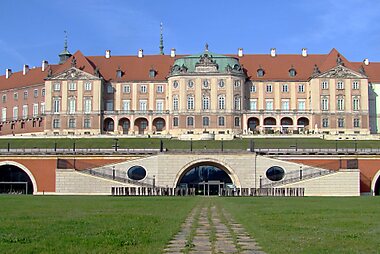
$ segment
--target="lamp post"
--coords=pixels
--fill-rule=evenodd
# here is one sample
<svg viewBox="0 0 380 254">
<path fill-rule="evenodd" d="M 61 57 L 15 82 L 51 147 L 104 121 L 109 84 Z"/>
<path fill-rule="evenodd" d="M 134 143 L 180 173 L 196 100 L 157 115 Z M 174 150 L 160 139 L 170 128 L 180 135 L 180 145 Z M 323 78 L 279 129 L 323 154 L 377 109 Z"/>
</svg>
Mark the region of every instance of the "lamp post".
<svg viewBox="0 0 380 254">
<path fill-rule="evenodd" d="M 223 138 L 221 138 L 221 150 L 223 153 L 224 149 Z"/>
<path fill-rule="evenodd" d="M 114 140 L 115 142 L 114 147 L 114 151 L 117 152 L 118 150 L 118 138 L 115 138 Z"/>
<path fill-rule="evenodd" d="M 193 150 L 192 137 L 190 140 L 190 150 L 192 153 Z"/>
</svg>

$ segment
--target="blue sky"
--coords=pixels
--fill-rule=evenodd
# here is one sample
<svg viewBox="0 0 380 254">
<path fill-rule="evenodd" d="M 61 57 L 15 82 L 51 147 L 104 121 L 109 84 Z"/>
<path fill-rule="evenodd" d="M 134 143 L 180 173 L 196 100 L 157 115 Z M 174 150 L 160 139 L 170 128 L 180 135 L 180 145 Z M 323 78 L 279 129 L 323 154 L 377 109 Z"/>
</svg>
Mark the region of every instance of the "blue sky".
<svg viewBox="0 0 380 254">
<path fill-rule="evenodd" d="M 0 12 L 0 74 L 4 76 L 5 68 L 11 68 L 15 71 L 23 69 L 21 65 L 40 66 L 42 60 L 46 59 L 51 63 L 58 63 L 58 53 L 63 49 L 64 30 L 68 30 L 69 50 L 73 53 L 79 49 L 86 55 L 103 55 L 106 49 L 111 49 L 113 55 L 124 55 L 137 54 L 138 48 L 143 48 L 145 54 L 157 54 L 159 50 L 159 27 L 161 20 L 164 25 L 164 39 L 165 53 L 169 54 L 171 48 L 176 48 L 178 54 L 200 53 L 207 41 L 211 51 L 218 53 L 236 53 L 238 47 L 243 47 L 246 53 L 269 53 L 270 48 L 275 47 L 279 53 L 300 53 L 302 47 L 307 47 L 310 53 L 327 53 L 334 47 L 350 60 L 359 62 L 368 57 L 371 61 L 380 61 L 380 0 L 321 0 L 317 1 L 299 0 L 274 0 L 258 1 L 254 0 L 224 1 L 220 0 L 156 1 L 139 0 L 134 1 L 120 0 L 55 0 L 2 0 Z"/>
</svg>

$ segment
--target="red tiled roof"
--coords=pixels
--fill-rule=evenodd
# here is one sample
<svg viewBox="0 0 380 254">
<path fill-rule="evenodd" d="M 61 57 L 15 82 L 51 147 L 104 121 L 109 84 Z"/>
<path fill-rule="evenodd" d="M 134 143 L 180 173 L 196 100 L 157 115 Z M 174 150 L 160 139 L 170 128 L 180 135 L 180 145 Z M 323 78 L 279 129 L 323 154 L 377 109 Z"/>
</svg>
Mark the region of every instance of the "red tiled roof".
<svg viewBox="0 0 380 254">
<path fill-rule="evenodd" d="M 380 63 L 371 63 L 367 66 L 359 62 L 350 62 L 335 49 L 333 49 L 327 54 L 309 54 L 306 58 L 299 54 L 283 54 L 273 57 L 268 54 L 248 54 L 238 58 L 240 62 L 246 70 L 249 78 L 253 80 L 304 81 L 308 80 L 312 74 L 316 63 L 321 72 L 327 71 L 335 66 L 338 53 L 346 67 L 358 72 L 362 65 L 370 82 L 380 82 Z M 112 56 L 108 59 L 103 56 L 85 56 L 79 51 L 78 51 L 62 65 L 50 65 L 54 75 L 58 74 L 71 67 L 72 58 L 76 57 L 76 67 L 90 74 L 94 74 L 95 68 L 98 68 L 101 76 L 110 81 L 165 81 L 176 58 L 177 59 L 185 55 L 179 55 L 173 58 L 168 55 L 146 55 L 141 58 L 134 56 Z M 6 79 L 5 76 L 0 76 L 0 90 L 18 88 L 38 84 L 43 84 L 44 80 L 47 76 L 48 70 L 42 72 L 40 67 L 31 70 L 25 75 L 20 72 L 13 73 L 10 78 Z M 257 77 L 257 70 L 260 68 L 264 69 L 265 73 L 264 77 Z M 288 71 L 293 67 L 296 71 L 296 76 L 291 78 Z M 156 75 L 153 79 L 148 75 L 151 69 L 156 70 Z M 116 71 L 120 68 L 123 73 L 121 78 L 116 78 Z M 237 55 L 229 55 L 235 57 Z"/>
</svg>

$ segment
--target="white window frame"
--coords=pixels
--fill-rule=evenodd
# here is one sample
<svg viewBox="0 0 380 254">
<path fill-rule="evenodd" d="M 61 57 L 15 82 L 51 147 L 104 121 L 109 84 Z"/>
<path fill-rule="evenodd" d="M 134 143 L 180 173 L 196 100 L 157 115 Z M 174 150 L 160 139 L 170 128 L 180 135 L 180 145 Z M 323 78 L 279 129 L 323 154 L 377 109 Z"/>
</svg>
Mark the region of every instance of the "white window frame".
<svg viewBox="0 0 380 254">
<path fill-rule="evenodd" d="M 130 93 L 130 85 L 123 85 L 123 93 L 128 94 Z"/>
<path fill-rule="evenodd" d="M 322 97 L 321 100 L 321 110 L 325 111 L 329 110 L 329 98 L 327 97 Z"/>
<path fill-rule="evenodd" d="M 179 99 L 177 95 L 176 94 L 173 98 L 173 110 L 177 111 L 178 109 L 179 111 Z"/>
<path fill-rule="evenodd" d="M 2 122 L 5 122 L 7 119 L 7 108 L 2 108 Z"/>
<path fill-rule="evenodd" d="M 289 85 L 287 84 L 282 84 L 282 92 L 287 93 L 289 92 Z"/>
<path fill-rule="evenodd" d="M 221 110 L 225 110 L 225 95 L 219 95 L 218 98 L 218 109 Z"/>
<path fill-rule="evenodd" d="M 305 111 L 306 109 L 306 100 L 304 99 L 298 99 L 297 102 L 297 109 L 300 111 Z"/>
<path fill-rule="evenodd" d="M 187 97 L 187 109 L 190 110 L 194 110 L 194 96 L 191 96 L 191 95 Z"/>
<path fill-rule="evenodd" d="M 139 110 L 142 111 L 147 111 L 148 104 L 147 100 L 139 100 Z"/>
<path fill-rule="evenodd" d="M 252 84 L 250 87 L 250 91 L 251 93 L 255 93 L 256 91 L 256 84 Z"/>
<path fill-rule="evenodd" d="M 92 83 L 88 81 L 84 83 L 84 90 L 87 91 L 91 91 L 92 89 Z"/>
<path fill-rule="evenodd" d="M 356 80 L 354 81 L 353 81 L 352 85 L 352 89 L 355 90 L 359 90 L 360 88 L 360 82 Z"/>
<path fill-rule="evenodd" d="M 329 82 L 326 80 L 325 80 L 321 82 L 321 89 L 323 90 L 327 90 L 329 87 Z"/>
<path fill-rule="evenodd" d="M 305 91 L 305 85 L 303 84 L 299 84 L 298 87 L 298 93 L 304 93 Z"/>
<path fill-rule="evenodd" d="M 266 99 L 265 102 L 265 109 L 268 110 L 273 110 L 274 108 L 273 103 L 273 99 Z"/>
<path fill-rule="evenodd" d="M 156 90 L 156 92 L 161 94 L 162 93 L 164 92 L 163 85 L 157 85 Z"/>
<path fill-rule="evenodd" d="M 38 116 L 39 112 L 39 104 L 38 103 L 34 103 L 33 106 L 33 117 L 34 117 Z"/>
<path fill-rule="evenodd" d="M 140 86 L 140 93 L 145 93 L 143 94 L 147 93 L 147 85 L 143 84 L 141 85 Z"/>
<path fill-rule="evenodd" d="M 288 99 L 282 99 L 281 102 L 281 110 L 289 111 L 290 109 L 290 100 Z"/>
<path fill-rule="evenodd" d="M 273 91 L 273 85 L 271 84 L 266 84 L 266 93 L 272 93 Z"/>
<path fill-rule="evenodd" d="M 85 114 L 87 114 L 91 113 L 92 109 L 92 98 L 90 97 L 85 97 L 84 100 L 84 108 L 83 110 Z"/>
<path fill-rule="evenodd" d="M 337 90 L 344 90 L 344 82 L 340 80 L 338 81 L 337 82 Z"/>
<path fill-rule="evenodd" d="M 202 99 L 202 109 L 205 110 L 209 110 L 210 108 L 210 97 L 206 96 L 205 95 Z"/>
<path fill-rule="evenodd" d="M 56 81 L 53 85 L 53 91 L 55 91 L 56 92 L 61 90 L 61 83 L 57 82 Z"/>
<path fill-rule="evenodd" d="M 131 101 L 129 100 L 122 100 L 122 110 L 125 111 L 129 111 L 131 110 L 130 105 L 131 105 Z"/>
<path fill-rule="evenodd" d="M 76 82 L 72 82 L 70 81 L 68 85 L 68 90 L 71 91 L 76 91 L 77 90 L 76 87 Z"/>
<path fill-rule="evenodd" d="M 257 110 L 257 99 L 250 99 L 250 110 Z"/>
<path fill-rule="evenodd" d="M 162 112 L 164 109 L 164 100 L 156 100 L 156 110 L 160 112 Z"/>
</svg>

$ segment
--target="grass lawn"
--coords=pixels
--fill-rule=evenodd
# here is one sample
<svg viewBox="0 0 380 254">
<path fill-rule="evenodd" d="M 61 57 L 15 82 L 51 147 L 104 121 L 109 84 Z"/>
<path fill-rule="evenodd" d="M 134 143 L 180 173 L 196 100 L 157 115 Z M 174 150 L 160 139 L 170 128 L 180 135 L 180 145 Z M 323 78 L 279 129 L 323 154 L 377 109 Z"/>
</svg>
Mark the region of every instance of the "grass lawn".
<svg viewBox="0 0 380 254">
<path fill-rule="evenodd" d="M 0 196 L 0 253 L 160 253 L 166 244 L 177 231 L 194 205 L 198 202 L 199 198 L 181 198 L 155 197 L 133 198 L 66 196 L 55 197 L 43 196 Z"/>
<path fill-rule="evenodd" d="M 54 148 L 56 142 L 58 148 L 73 148 L 74 141 L 76 148 L 107 148 L 111 150 L 116 141 L 112 138 L 27 138 L 23 139 L 17 138 L 10 138 L 8 139 L 0 139 L 0 149 L 6 149 L 9 142 L 11 148 Z M 262 148 L 288 148 L 297 146 L 299 148 L 327 148 L 334 149 L 355 148 L 355 141 L 349 140 L 330 141 L 313 138 L 295 139 L 297 138 L 270 138 L 266 139 L 258 138 L 253 140 L 255 149 Z M 118 138 L 118 144 L 120 148 L 151 148 L 160 149 L 160 139 L 154 138 Z M 223 141 L 224 149 L 238 149 L 245 150 L 250 147 L 250 139 Z M 186 141 L 163 139 L 164 147 L 170 150 L 177 149 L 186 149 L 190 150 L 190 141 Z M 192 141 L 193 150 L 200 149 L 221 149 L 221 141 Z M 373 141 L 361 140 L 356 143 L 358 148 L 369 148 L 380 149 L 380 141 Z"/>
<path fill-rule="evenodd" d="M 380 199 L 375 197 L 333 198 L 320 198 L 310 197 L 308 198 L 221 198 L 216 200 L 219 205 L 226 208 L 247 230 L 258 242 L 266 253 L 380 253 Z"/>
<path fill-rule="evenodd" d="M 380 247 L 380 199 L 376 197 L 334 198 L 232 198 L 170 197 L 98 197 L 76 196 L 0 196 L 0 253 L 145 253 L 160 253 L 173 235 L 177 233 L 181 224 L 195 205 L 202 203 L 215 203 L 220 208 L 224 208 L 231 213 L 237 222 L 241 223 L 267 253 L 379 253 Z"/>
</svg>

